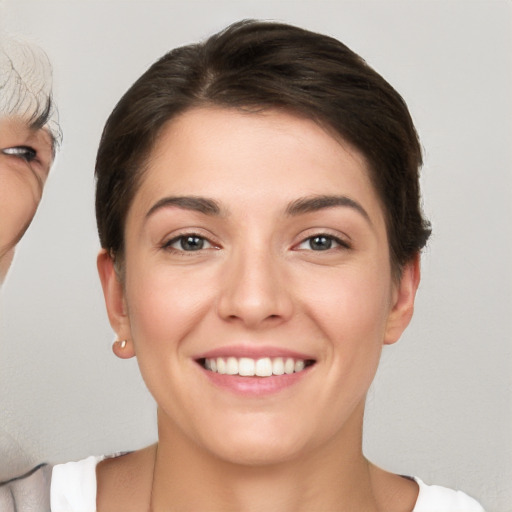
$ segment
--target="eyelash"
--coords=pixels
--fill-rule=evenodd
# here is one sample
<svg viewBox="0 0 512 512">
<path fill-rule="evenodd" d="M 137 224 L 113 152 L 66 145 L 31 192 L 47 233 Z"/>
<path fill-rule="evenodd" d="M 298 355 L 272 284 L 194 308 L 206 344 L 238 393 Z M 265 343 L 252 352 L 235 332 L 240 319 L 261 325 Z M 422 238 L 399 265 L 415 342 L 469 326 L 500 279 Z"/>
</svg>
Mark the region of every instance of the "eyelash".
<svg viewBox="0 0 512 512">
<path fill-rule="evenodd" d="M 20 158 L 26 162 L 29 163 L 33 162 L 36 158 L 37 154 L 36 150 L 31 147 L 27 146 L 17 146 L 13 147 L 6 148 L 1 150 L 3 154 L 14 156 Z"/>
</svg>

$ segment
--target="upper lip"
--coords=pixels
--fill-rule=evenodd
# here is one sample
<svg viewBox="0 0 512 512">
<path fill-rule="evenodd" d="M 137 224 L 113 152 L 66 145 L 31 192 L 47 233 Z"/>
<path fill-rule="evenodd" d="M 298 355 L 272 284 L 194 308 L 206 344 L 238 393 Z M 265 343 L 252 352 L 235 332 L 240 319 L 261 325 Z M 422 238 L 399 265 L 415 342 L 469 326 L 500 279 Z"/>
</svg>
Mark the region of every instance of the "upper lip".
<svg viewBox="0 0 512 512">
<path fill-rule="evenodd" d="M 281 347 L 260 345 L 256 346 L 252 345 L 234 345 L 230 346 L 219 347 L 197 355 L 193 359 L 211 359 L 220 357 L 224 358 L 231 357 L 240 358 L 244 357 L 254 359 L 259 359 L 267 357 L 274 358 L 280 357 L 287 358 L 291 358 L 301 360 L 316 360 L 311 355 Z"/>
</svg>

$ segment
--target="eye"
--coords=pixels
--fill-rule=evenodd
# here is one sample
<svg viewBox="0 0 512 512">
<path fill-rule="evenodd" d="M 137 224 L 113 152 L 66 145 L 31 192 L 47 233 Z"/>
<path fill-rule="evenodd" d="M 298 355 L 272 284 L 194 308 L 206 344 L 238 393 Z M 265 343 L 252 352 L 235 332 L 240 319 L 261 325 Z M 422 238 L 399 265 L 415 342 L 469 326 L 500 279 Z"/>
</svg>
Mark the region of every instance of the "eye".
<svg viewBox="0 0 512 512">
<path fill-rule="evenodd" d="M 3 154 L 10 155 L 18 157 L 29 163 L 36 159 L 37 154 L 36 150 L 28 146 L 14 146 L 16 147 L 11 147 L 0 150 Z"/>
<path fill-rule="evenodd" d="M 349 248 L 349 245 L 345 242 L 334 236 L 325 234 L 317 234 L 302 241 L 297 247 L 297 249 L 302 250 L 325 251 L 341 247 L 345 248 Z"/>
<path fill-rule="evenodd" d="M 195 234 L 187 234 L 185 235 L 181 235 L 177 237 L 170 240 L 164 244 L 164 248 L 179 251 L 193 252 L 212 248 L 213 246 L 206 238 L 199 236 Z"/>
</svg>

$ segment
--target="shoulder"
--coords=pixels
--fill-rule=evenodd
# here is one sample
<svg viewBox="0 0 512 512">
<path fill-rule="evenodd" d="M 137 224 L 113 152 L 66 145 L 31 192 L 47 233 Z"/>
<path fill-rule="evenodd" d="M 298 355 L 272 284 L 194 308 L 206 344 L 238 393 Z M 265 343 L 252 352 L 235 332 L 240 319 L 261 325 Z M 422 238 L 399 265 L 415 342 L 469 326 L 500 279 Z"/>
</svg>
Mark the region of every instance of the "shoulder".
<svg viewBox="0 0 512 512">
<path fill-rule="evenodd" d="M 139 502 L 146 499 L 149 470 L 152 466 L 151 457 L 154 447 L 149 448 L 126 454 L 118 454 L 111 456 L 92 456 L 79 461 L 56 465 L 53 469 L 51 483 L 51 512 L 94 512 L 99 505 L 101 509 L 112 510 L 120 510 L 127 512 L 133 510 L 140 511 L 145 507 Z M 144 506 L 149 501 L 143 501 Z M 151 483 L 149 480 L 149 493 Z"/>
<path fill-rule="evenodd" d="M 419 487 L 419 495 L 415 506 L 412 512 L 485 512 L 482 506 L 475 500 L 463 492 L 450 489 L 445 487 L 434 485 L 427 485 L 418 478 L 414 478 Z"/>
<path fill-rule="evenodd" d="M 50 508 L 50 493 L 51 465 L 41 464 L 25 474 L 5 482 L 0 483 L 0 510 L 3 512 L 22 512 L 26 511 L 43 512 L 49 512 Z"/>
<path fill-rule="evenodd" d="M 96 466 L 105 457 L 99 457 L 91 456 L 77 462 L 70 462 L 54 466 L 52 473 L 51 486 L 51 508 L 52 512 L 72 512 L 76 510 L 92 511 L 96 510 Z"/>
</svg>

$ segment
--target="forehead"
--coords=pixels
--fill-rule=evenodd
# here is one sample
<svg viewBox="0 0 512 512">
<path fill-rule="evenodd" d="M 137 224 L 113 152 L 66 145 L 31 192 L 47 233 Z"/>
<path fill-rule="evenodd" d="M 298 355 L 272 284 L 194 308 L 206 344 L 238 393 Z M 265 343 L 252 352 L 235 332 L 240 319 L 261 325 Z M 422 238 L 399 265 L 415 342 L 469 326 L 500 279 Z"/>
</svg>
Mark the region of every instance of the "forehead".
<svg viewBox="0 0 512 512">
<path fill-rule="evenodd" d="M 143 188 L 178 187 L 189 188 L 220 189 L 228 183 L 239 182 L 241 186 L 248 185 L 256 189 L 267 186 L 281 184 L 284 188 L 281 193 L 299 186 L 324 188 L 351 177 L 362 185 L 371 187 L 366 160 L 362 154 L 345 141 L 340 140 L 313 121 L 280 111 L 249 112 L 214 107 L 192 109 L 172 120 L 164 127 L 152 151 L 146 167 L 146 174 L 143 180 Z"/>
<path fill-rule="evenodd" d="M 138 231 L 137 225 L 142 224 L 155 206 L 170 197 L 197 197 L 210 199 L 220 206 L 221 213 L 232 214 L 241 222 L 256 222 L 258 218 L 282 218 L 294 202 L 317 196 L 343 196 L 361 205 L 368 214 L 371 223 L 385 236 L 385 221 L 382 207 L 369 177 L 368 168 L 364 156 L 348 144 L 337 139 L 313 121 L 278 111 L 250 113 L 216 107 L 190 110 L 169 122 L 162 131 L 147 161 L 126 219 L 125 229 Z"/>
<path fill-rule="evenodd" d="M 9 134 L 16 135 L 24 133 L 30 131 L 30 126 L 29 122 L 24 119 L 20 117 L 4 116 L 0 116 L 0 133 L 2 136 L 6 136 Z"/>
</svg>

